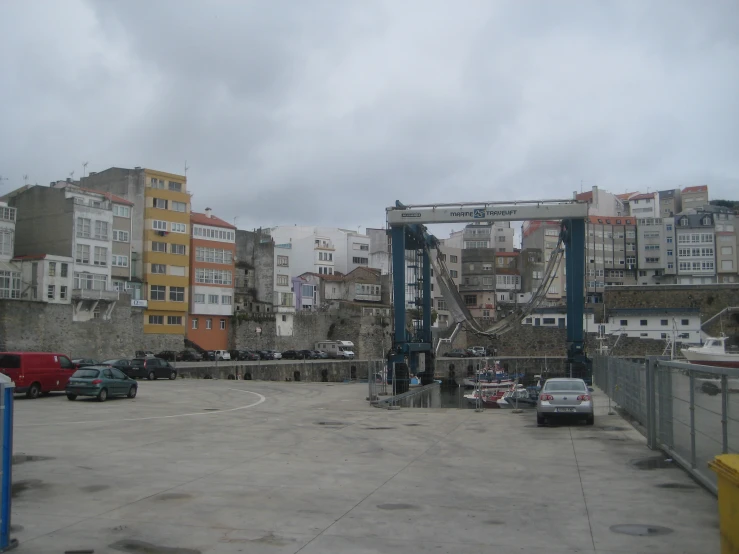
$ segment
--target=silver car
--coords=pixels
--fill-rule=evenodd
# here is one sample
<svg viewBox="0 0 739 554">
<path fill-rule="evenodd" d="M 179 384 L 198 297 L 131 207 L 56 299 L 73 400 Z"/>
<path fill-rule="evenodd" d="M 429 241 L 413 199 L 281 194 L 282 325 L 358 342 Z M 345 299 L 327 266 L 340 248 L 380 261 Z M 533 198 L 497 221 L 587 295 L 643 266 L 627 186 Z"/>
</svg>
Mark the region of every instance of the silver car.
<svg viewBox="0 0 739 554">
<path fill-rule="evenodd" d="M 584 419 L 587 425 L 594 425 L 594 411 L 591 390 L 582 379 L 553 378 L 546 381 L 539 395 L 537 403 L 537 424 L 543 425 L 547 419 L 566 417 Z"/>
</svg>

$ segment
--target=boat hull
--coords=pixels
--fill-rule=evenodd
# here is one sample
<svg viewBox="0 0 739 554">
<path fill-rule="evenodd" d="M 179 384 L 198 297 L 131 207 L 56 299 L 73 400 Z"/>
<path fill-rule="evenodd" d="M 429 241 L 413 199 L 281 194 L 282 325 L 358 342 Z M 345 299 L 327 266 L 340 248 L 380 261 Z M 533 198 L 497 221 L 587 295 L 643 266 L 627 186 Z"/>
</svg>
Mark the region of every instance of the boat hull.
<svg viewBox="0 0 739 554">
<path fill-rule="evenodd" d="M 690 363 L 708 366 L 728 368 L 739 368 L 739 355 L 735 354 L 714 354 L 691 351 L 690 349 L 683 349 L 682 352 L 685 357 Z"/>
</svg>

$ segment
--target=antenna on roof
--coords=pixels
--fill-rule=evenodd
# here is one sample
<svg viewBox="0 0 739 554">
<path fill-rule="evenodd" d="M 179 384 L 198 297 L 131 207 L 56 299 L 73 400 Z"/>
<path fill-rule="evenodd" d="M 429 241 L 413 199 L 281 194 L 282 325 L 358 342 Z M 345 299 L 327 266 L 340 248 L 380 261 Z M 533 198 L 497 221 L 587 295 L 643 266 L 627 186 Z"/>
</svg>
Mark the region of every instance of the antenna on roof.
<svg viewBox="0 0 739 554">
<path fill-rule="evenodd" d="M 69 173 L 69 177 L 72 179 L 73 179 L 75 171 L 73 170 Z"/>
<path fill-rule="evenodd" d="M 87 161 L 82 164 L 83 168 L 83 177 L 87 176 L 86 175 L 86 169 L 89 163 Z"/>
<path fill-rule="evenodd" d="M 24 174 L 23 177 L 24 183 L 24 187 L 27 183 L 28 179 L 28 174 Z"/>
<path fill-rule="evenodd" d="M 187 165 L 187 161 L 185 159 L 184 172 L 184 176 L 187 177 L 187 172 L 190 167 L 190 166 Z"/>
</svg>

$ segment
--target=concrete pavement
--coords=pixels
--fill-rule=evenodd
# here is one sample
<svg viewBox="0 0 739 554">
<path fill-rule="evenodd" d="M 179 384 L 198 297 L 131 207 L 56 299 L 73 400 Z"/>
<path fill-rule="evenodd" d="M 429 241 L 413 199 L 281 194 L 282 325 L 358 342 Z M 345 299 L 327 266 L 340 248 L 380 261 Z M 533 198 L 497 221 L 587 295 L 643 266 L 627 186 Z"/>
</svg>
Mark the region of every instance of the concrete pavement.
<svg viewBox="0 0 739 554">
<path fill-rule="evenodd" d="M 608 407 L 601 401 L 595 427 L 580 425 L 536 428 L 534 412 L 409 409 L 390 411 L 368 407 L 366 385 L 179 380 L 142 382 L 137 399 L 68 402 L 64 396 L 16 401 L 15 452 L 24 454 L 14 466 L 13 526 L 20 553 L 105 552 L 145 552 L 155 554 L 240 553 L 457 553 L 700 553 L 717 552 L 719 543 L 716 500 L 677 468 L 640 470 L 631 461 L 659 455 L 646 448 L 643 438 L 618 416 L 603 415 Z M 615 533 L 612 525 L 641 524 L 671 528 L 671 534 L 636 536 Z"/>
</svg>

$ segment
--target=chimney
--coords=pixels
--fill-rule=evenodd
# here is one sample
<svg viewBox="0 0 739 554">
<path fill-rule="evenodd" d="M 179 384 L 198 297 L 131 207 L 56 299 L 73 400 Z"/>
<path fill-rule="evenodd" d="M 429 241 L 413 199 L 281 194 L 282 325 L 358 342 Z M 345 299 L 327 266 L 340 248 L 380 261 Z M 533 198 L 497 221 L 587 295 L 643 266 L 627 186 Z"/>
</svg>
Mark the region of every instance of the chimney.
<svg viewBox="0 0 739 554">
<path fill-rule="evenodd" d="M 207 218 L 211 218 L 212 216 L 212 212 L 211 208 L 207 207 L 209 208 L 205 208 L 205 214 Z"/>
</svg>

